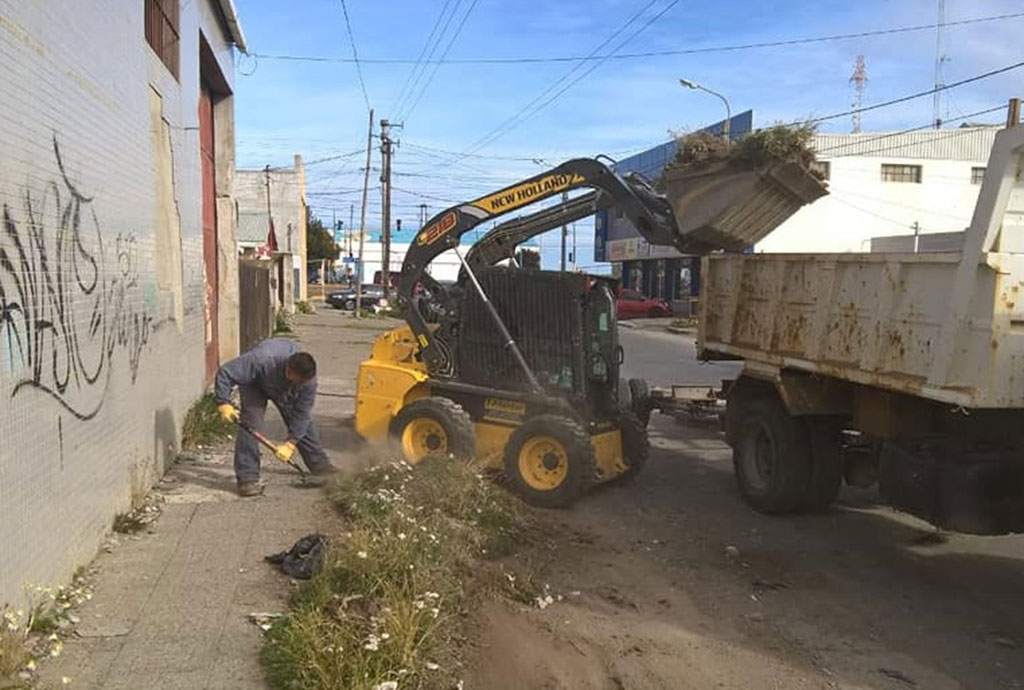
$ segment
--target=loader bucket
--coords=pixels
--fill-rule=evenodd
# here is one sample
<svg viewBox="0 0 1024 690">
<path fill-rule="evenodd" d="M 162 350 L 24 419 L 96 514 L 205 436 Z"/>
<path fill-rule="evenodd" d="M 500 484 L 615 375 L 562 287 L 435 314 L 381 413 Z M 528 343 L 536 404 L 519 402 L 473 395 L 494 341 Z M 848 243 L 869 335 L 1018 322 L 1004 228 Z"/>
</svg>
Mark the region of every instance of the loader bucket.
<svg viewBox="0 0 1024 690">
<path fill-rule="evenodd" d="M 805 167 L 795 162 L 780 162 L 761 169 L 741 169 L 724 161 L 697 169 L 679 169 L 666 172 L 661 182 L 664 193 L 675 214 L 677 229 L 676 247 L 683 253 L 703 254 L 718 250 L 740 252 L 762 239 L 805 205 L 828 193 L 826 185 Z"/>
</svg>

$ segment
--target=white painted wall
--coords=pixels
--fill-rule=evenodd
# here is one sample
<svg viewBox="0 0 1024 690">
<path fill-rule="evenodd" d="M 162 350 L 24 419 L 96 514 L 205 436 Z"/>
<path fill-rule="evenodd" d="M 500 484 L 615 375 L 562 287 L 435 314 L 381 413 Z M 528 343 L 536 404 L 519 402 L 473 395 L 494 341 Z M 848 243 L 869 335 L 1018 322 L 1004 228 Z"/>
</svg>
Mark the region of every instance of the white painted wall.
<svg viewBox="0 0 1024 690">
<path fill-rule="evenodd" d="M 901 157 L 908 147 L 896 148 L 890 151 L 871 149 L 871 144 L 864 145 L 871 152 L 867 155 L 820 156 L 831 165 L 830 194 L 803 208 L 756 246 L 758 252 L 853 252 L 870 251 L 870 237 L 912 234 L 915 221 L 919 225 L 921 234 L 962 231 L 970 222 L 980 185 L 971 183 L 971 167 L 985 167 L 994 129 L 964 135 L 978 140 L 973 146 L 930 152 L 939 136 L 952 137 L 959 134 L 955 131 L 941 135 L 929 132 L 915 134 L 922 142 L 914 152 L 920 157 Z M 922 180 L 920 184 L 881 181 L 881 165 L 890 164 L 922 165 Z M 930 153 L 937 155 L 965 155 L 962 159 L 926 157 Z M 878 138 L 878 134 L 861 136 Z M 831 142 L 839 138 L 832 134 Z"/>
<path fill-rule="evenodd" d="M 185 412 L 204 388 L 204 284 L 198 129 L 200 33 L 205 36 L 229 84 L 233 73 L 231 46 L 211 0 L 182 2 L 180 81 L 169 73 L 144 40 L 143 2 L 0 0 L 0 141 L 3 145 L 0 186 L 3 226 L 0 237 L 0 341 L 0 603 L 17 601 L 26 585 L 59 583 L 92 557 L 116 513 L 130 509 L 132 497 L 144 493 L 172 456 Z M 157 253 L 157 245 L 181 252 Z"/>
</svg>

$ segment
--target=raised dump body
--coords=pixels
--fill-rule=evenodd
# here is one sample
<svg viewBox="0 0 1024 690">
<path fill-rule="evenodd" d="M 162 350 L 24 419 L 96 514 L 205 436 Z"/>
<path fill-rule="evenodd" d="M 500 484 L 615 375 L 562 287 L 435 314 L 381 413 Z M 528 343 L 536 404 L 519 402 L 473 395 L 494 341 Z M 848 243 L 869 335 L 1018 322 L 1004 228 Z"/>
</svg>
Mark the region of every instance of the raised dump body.
<svg viewBox="0 0 1024 690">
<path fill-rule="evenodd" d="M 726 356 L 743 358 L 752 370 L 796 369 L 970 408 L 1024 408 L 1024 303 L 1021 293 L 1024 276 L 1024 186 L 1017 180 L 1024 127 L 1001 131 L 996 141 L 962 253 L 910 254 L 720 254 L 704 257 L 699 349 L 707 358 Z"/>
<path fill-rule="evenodd" d="M 741 494 L 754 508 L 771 514 L 824 510 L 835 498 L 842 482 L 863 487 L 878 483 L 882 499 L 945 529 L 984 534 L 1024 532 L 1024 264 L 1024 188 L 1019 171 L 1024 170 L 1024 127 L 1015 126 L 997 134 L 972 221 L 964 236 L 962 252 L 946 254 L 713 254 L 704 258 L 698 349 L 703 358 L 742 358 L 744 371 L 726 390 L 725 429 Z"/>
<path fill-rule="evenodd" d="M 713 255 L 705 258 L 698 348 L 709 358 L 725 355 L 743 358 L 752 368 L 797 369 L 970 408 L 1024 408 L 1024 309 L 1019 288 L 1024 280 L 1024 255 L 986 252 L 966 286 L 956 286 L 961 254 L 876 254 L 808 255 L 803 254 Z M 969 295 L 966 318 L 952 320 L 952 296 L 965 288 Z"/>
</svg>

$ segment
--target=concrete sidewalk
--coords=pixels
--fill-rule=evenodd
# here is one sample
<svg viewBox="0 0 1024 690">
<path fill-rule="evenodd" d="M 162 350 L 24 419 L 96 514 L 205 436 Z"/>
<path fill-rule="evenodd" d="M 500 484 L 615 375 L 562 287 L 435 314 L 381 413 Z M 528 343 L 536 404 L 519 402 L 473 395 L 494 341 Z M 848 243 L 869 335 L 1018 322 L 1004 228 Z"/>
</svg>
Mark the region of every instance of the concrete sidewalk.
<svg viewBox="0 0 1024 690">
<path fill-rule="evenodd" d="M 93 690 L 224 689 L 252 690 L 265 688 L 259 657 L 262 631 L 248 619 L 251 612 L 284 612 L 294 584 L 263 560 L 264 556 L 287 548 L 303 535 L 326 527 L 334 519 L 319 489 L 299 488 L 294 471 L 263 455 L 263 477 L 269 482 L 264 496 L 240 500 L 235 494 L 230 447 L 179 460 L 155 490 L 163 503 L 163 515 L 140 537 L 114 536 L 116 544 L 96 558 L 97 574 L 93 599 L 76 612 L 81 621 L 58 659 L 43 665 L 40 676 L 43 686 L 61 687 L 61 677 L 71 677 L 71 687 Z M 351 469 L 356 459 L 346 451 L 352 440 L 348 420 L 354 408 L 355 376 L 359 362 L 368 355 L 374 336 L 395 323 L 376 319 L 359 321 L 323 308 L 316 315 L 296 317 L 296 336 L 318 360 L 320 386 L 314 413 L 329 456 L 338 467 Z M 275 411 L 269 413 L 267 429 L 271 437 L 282 438 L 285 430 Z"/>
</svg>

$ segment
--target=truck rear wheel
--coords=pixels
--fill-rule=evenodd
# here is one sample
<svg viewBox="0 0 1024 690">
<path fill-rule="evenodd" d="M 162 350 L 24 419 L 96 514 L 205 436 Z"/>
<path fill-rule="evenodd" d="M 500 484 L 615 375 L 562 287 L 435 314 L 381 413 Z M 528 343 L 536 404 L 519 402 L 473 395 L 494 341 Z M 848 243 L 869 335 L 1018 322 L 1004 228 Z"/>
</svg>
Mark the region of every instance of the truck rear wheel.
<svg viewBox="0 0 1024 690">
<path fill-rule="evenodd" d="M 798 511 L 803 507 L 812 473 L 810 441 L 806 426 L 801 419 L 790 416 L 776 397 L 758 396 L 743 401 L 741 418 L 735 419 L 733 451 L 734 469 L 740 493 L 749 505 L 760 512 L 771 514 L 784 514 Z"/>
<path fill-rule="evenodd" d="M 504 466 L 505 474 L 514 491 L 530 504 L 548 508 L 559 508 L 568 506 L 590 487 L 596 476 L 596 462 L 589 436 L 581 426 L 571 419 L 555 415 L 539 415 L 527 420 L 511 434 L 504 450 Z"/>
<path fill-rule="evenodd" d="M 837 417 L 806 417 L 810 444 L 812 464 L 809 480 L 802 504 L 801 509 L 808 512 L 825 512 L 835 500 L 840 490 L 843 477 L 844 467 L 841 443 L 842 423 Z"/>
<path fill-rule="evenodd" d="M 454 457 L 461 460 L 469 460 L 474 453 L 475 440 L 472 420 L 462 407 L 453 401 L 443 397 L 429 397 L 414 401 L 402 408 L 391 424 L 391 434 L 397 441 L 406 462 L 416 464 L 428 457 Z"/>
</svg>

